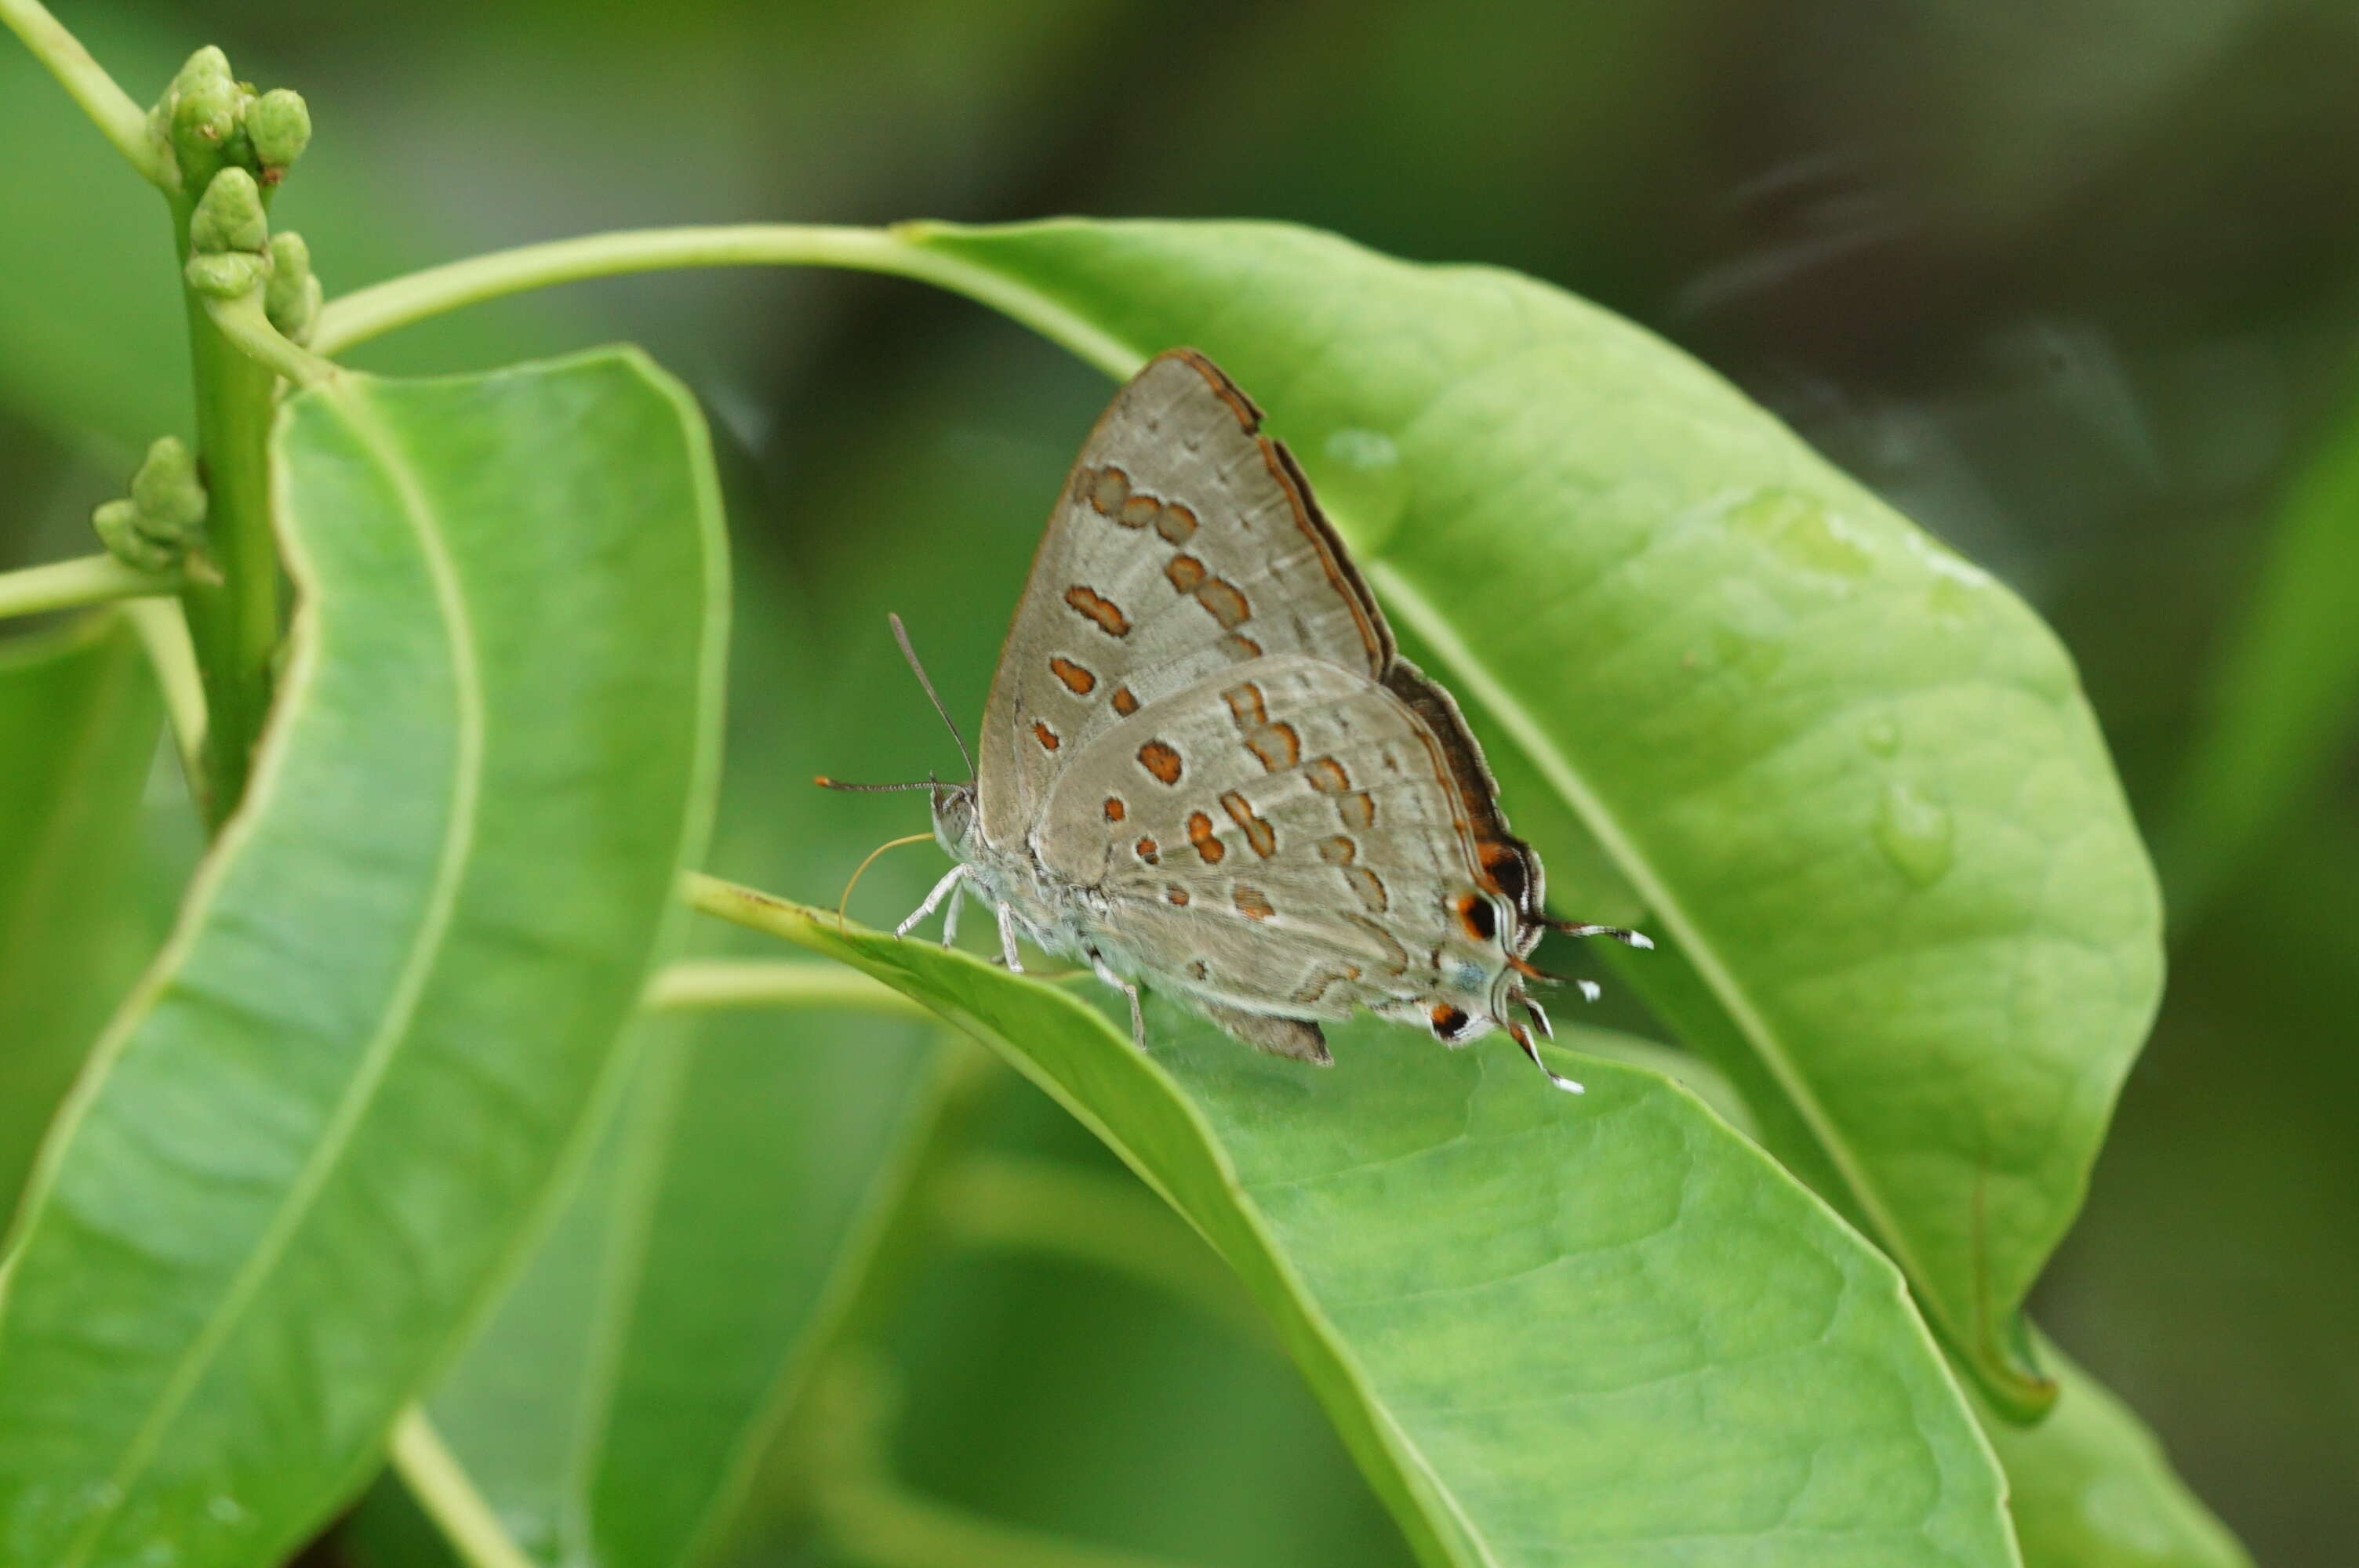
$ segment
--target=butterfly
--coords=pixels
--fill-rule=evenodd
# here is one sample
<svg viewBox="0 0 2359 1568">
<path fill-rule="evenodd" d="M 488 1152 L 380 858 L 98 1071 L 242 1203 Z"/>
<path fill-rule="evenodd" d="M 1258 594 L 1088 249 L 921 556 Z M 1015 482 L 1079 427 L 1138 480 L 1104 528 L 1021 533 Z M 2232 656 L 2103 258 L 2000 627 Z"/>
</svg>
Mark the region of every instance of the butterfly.
<svg viewBox="0 0 2359 1568">
<path fill-rule="evenodd" d="M 1481 751 L 1450 694 L 1399 654 L 1384 616 L 1287 448 L 1260 432 L 1261 412 L 1206 356 L 1183 347 L 1158 355 L 1117 392 L 1087 439 L 1050 516 L 1006 636 L 992 686 L 967 783 L 830 787 L 930 789 L 935 838 L 956 863 L 896 934 L 905 935 L 942 905 L 946 945 L 970 893 L 995 911 L 1003 961 L 1019 973 L 1018 938 L 1082 961 L 1128 998 L 1135 1042 L 1146 1045 L 1141 986 L 1171 995 L 1246 1044 L 1312 1064 L 1332 1062 L 1321 1025 L 1364 1008 L 1455 1046 L 1504 1029 L 1560 1088 L 1581 1089 L 1541 1062 L 1533 1033 L 1550 1033 L 1528 956 L 1547 929 L 1652 946 L 1635 931 L 1549 917 L 1539 857 L 1509 830 Z M 893 630 L 927 694 L 958 736 L 896 616 Z"/>
</svg>

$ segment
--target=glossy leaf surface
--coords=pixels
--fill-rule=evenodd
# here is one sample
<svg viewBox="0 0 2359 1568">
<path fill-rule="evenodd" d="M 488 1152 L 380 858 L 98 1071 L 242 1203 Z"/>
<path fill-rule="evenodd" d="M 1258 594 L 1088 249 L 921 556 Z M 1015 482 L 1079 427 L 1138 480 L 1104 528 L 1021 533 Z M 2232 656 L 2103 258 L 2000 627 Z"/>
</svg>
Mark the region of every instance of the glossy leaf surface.
<svg viewBox="0 0 2359 1568">
<path fill-rule="evenodd" d="M 67 1567 L 167 1558 L 183 1565 L 276 1563 L 368 1477 L 385 1427 L 431 1377 L 525 1242 L 625 1060 L 619 1040 L 673 916 L 677 869 L 701 857 L 714 773 L 725 579 L 718 507 L 702 425 L 683 393 L 633 351 L 607 351 L 478 377 L 405 384 L 346 377 L 289 401 L 275 439 L 281 541 L 303 597 L 280 700 L 249 797 L 201 871 L 172 940 L 118 1016 L 37 1178 L 0 1301 L 0 1537 L 11 1559 Z"/>
<path fill-rule="evenodd" d="M 41 1133 L 115 1001 L 145 956 L 148 936 L 128 894 L 139 799 L 155 752 L 161 710 L 152 677 L 127 620 L 106 613 L 59 631 L 0 642 L 0 1217 L 13 1206 Z"/>
<path fill-rule="evenodd" d="M 1491 268 L 1415 266 L 1285 225 L 1064 222 L 988 230 L 911 227 L 906 238 L 976 273 L 963 287 L 1122 374 L 1164 346 L 1192 342 L 1226 367 L 1294 449 L 1395 618 L 1423 641 L 1498 748 L 1519 751 L 1642 898 L 1714 1016 L 1693 1043 L 1726 1052 L 1775 1148 L 1866 1226 L 1911 1277 L 1930 1318 L 2006 1406 L 2029 1413 L 2054 1393 L 2026 1357 L 2016 1325 L 2024 1294 L 2076 1211 L 2119 1083 L 2145 1033 L 2160 991 L 2160 915 L 2153 877 L 2069 658 L 2016 597 L 1903 519 L 1710 372 L 1647 331 L 1534 280 Z M 1581 889 L 1560 884 L 1558 903 L 1578 914 Z"/>
<path fill-rule="evenodd" d="M 1212 1240 L 1247 1284 L 1422 1559 L 1434 1564 L 2003 1564 L 2016 1561 L 1989 1454 L 1888 1262 L 1689 1093 L 1649 1073 L 1591 1058 L 1578 1064 L 1588 1095 L 1555 1091 L 1502 1040 L 1452 1054 L 1410 1031 L 1364 1021 L 1338 1031 L 1329 1072 L 1259 1056 L 1173 1007 L 1150 1007 L 1151 1060 L 1073 995 L 922 942 L 837 932 L 833 918 L 767 900 L 737 905 L 780 934 L 875 974 L 991 1044 L 1093 1130 Z"/>
</svg>

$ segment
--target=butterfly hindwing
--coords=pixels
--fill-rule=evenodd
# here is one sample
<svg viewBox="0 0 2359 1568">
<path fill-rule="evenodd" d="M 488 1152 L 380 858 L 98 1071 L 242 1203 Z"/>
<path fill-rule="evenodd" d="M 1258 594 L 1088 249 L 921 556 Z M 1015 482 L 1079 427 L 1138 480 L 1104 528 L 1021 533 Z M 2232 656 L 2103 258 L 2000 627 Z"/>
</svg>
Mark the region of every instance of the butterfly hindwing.
<svg viewBox="0 0 2359 1568">
<path fill-rule="evenodd" d="M 1494 1013 L 1507 959 L 1499 936 L 1512 928 L 1513 904 L 1482 884 L 1464 809 L 1432 729 L 1398 696 L 1362 674 L 1300 654 L 1266 656 L 1207 676 L 1100 734 L 1061 770 L 1048 797 L 1038 848 L 1043 868 L 1059 880 L 1098 890 L 1107 904 L 1100 922 L 1106 951 L 1190 995 L 1289 1018 L 1343 1018 L 1363 1004 L 1423 1022 L 1438 1003 L 1484 1019 Z"/>
</svg>

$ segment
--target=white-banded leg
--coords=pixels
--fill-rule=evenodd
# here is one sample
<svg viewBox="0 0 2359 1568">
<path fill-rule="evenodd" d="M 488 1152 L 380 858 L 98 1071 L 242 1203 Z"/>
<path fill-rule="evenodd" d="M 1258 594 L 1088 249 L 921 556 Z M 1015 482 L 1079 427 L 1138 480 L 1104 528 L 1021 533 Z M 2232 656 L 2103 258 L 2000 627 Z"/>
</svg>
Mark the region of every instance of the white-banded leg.
<svg viewBox="0 0 2359 1568">
<path fill-rule="evenodd" d="M 1573 937 L 1604 935 L 1636 949 L 1651 950 L 1655 946 L 1650 938 L 1640 933 L 1627 928 L 1603 925 L 1586 924 L 1558 925 L 1554 927 L 1564 935 Z"/>
<path fill-rule="evenodd" d="M 966 881 L 962 879 L 951 888 L 944 911 L 941 943 L 946 947 L 953 946 L 961 911 L 965 894 Z"/>
<path fill-rule="evenodd" d="M 1018 954 L 1015 914 L 1011 905 L 1003 903 L 997 906 L 997 922 L 1004 965 L 1012 973 L 1024 973 Z"/>
<path fill-rule="evenodd" d="M 1557 1088 L 1577 1095 L 1585 1093 L 1584 1086 L 1550 1069 L 1542 1059 L 1531 1032 L 1520 1024 L 1510 1022 L 1506 1026 L 1511 1036 L 1531 1061 Z"/>
<path fill-rule="evenodd" d="M 1088 956 L 1091 966 L 1101 981 L 1123 992 L 1127 998 L 1133 1028 L 1134 1045 L 1144 1052 L 1146 1048 L 1146 1036 L 1141 999 L 1138 987 L 1116 975 L 1098 954 L 1093 952 Z"/>
<path fill-rule="evenodd" d="M 967 874 L 967 868 L 962 864 L 954 867 L 939 881 L 922 903 L 896 928 L 895 935 L 897 938 L 904 936 L 938 908 L 947 897 L 958 889 Z"/>
</svg>

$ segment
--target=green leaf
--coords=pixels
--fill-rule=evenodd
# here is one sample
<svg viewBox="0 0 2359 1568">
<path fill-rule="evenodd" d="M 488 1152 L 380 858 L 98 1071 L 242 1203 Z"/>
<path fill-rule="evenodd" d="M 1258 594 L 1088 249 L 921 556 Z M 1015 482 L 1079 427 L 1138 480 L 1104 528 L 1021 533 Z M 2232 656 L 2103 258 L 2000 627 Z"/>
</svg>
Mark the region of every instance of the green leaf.
<svg viewBox="0 0 2359 1568">
<path fill-rule="evenodd" d="M 1681 1089 L 1647 1072 L 1593 1059 L 1581 1062 L 1586 1098 L 1556 1093 L 1510 1047 L 1447 1052 L 1415 1033 L 1365 1020 L 1336 1032 L 1337 1066 L 1325 1072 L 1258 1055 L 1169 1006 L 1150 1008 L 1151 1060 L 1075 996 L 928 943 L 837 931 L 833 917 L 705 883 L 699 903 L 861 967 L 990 1043 L 1099 1135 L 1215 1244 L 1269 1315 L 1353 1453 L 1427 1563 L 1633 1565 L 1741 1560 L 1754 1567 L 2014 1563 L 1995 1465 L 1891 1266 L 1767 1157 Z"/>
<path fill-rule="evenodd" d="M 1990 1412 L 1984 1427 L 2009 1479 L 2010 1507 L 2027 1568 L 2253 1568 L 2250 1556 L 2173 1473 L 2156 1439 L 2119 1400 L 2043 1339 L 2042 1360 L 2056 1369 L 2061 1391 L 2053 1411 L 2036 1427 L 2024 1428 Z"/>
<path fill-rule="evenodd" d="M 2227 638 L 2207 698 L 2206 721 L 2187 763 L 2161 841 L 2180 924 L 2279 827 L 2319 797 L 2359 719 L 2359 402 L 2346 407 L 2322 445 L 2295 477 L 2279 508 L 2249 601 Z"/>
<path fill-rule="evenodd" d="M 12 1210 L 40 1137 L 98 1032 L 153 946 L 130 886 L 138 801 L 155 753 L 161 712 L 156 687 L 127 620 L 111 613 L 88 617 L 68 629 L 0 643 L 0 1217 Z"/>
<path fill-rule="evenodd" d="M 0 1535 L 13 1559 L 65 1568 L 161 1555 L 190 1568 L 276 1563 L 367 1478 L 387 1422 L 433 1376 L 526 1243 L 625 1058 L 617 1043 L 668 926 L 677 868 L 701 855 L 715 768 L 725 570 L 704 429 L 683 392 L 631 351 L 612 351 L 478 377 L 405 384 L 344 376 L 289 401 L 275 440 L 281 540 L 302 596 L 280 702 L 247 800 L 201 870 L 171 943 L 115 1021 L 38 1175 L 0 1301 Z"/>
<path fill-rule="evenodd" d="M 899 232 L 966 276 L 950 281 L 1124 373 L 1147 353 L 1185 341 L 1212 353 L 1263 406 L 1317 484 L 1394 618 L 1423 640 L 1498 749 L 1517 751 L 1603 847 L 1697 978 L 1720 1023 L 1693 1043 L 1734 1044 L 1753 1065 L 1729 1065 L 1780 1154 L 1815 1177 L 1907 1270 L 1931 1320 L 2010 1410 L 2036 1411 L 2054 1390 L 2027 1361 L 2016 1322 L 2026 1292 L 2077 1210 L 2118 1086 L 2148 1025 L 2160 990 L 2160 917 L 2152 874 L 2069 657 L 2027 606 L 1845 477 L 1719 378 L 1644 330 L 1535 280 L 1491 268 L 1414 266 L 1310 231 L 1269 224 L 1053 222 L 986 231 L 920 226 Z"/>
<path fill-rule="evenodd" d="M 652 1044 L 617 1130 L 518 1285 L 436 1394 L 430 1410 L 446 1440 L 518 1545 L 542 1563 L 647 1568 L 700 1561 L 735 1526 L 753 1470 L 803 1390 L 815 1355 L 872 1256 L 875 1210 L 907 1177 L 893 1156 L 931 1122 L 936 1098 L 921 1092 L 927 1057 L 908 1024 L 867 1015 L 797 1012 L 666 1026 Z"/>
</svg>

